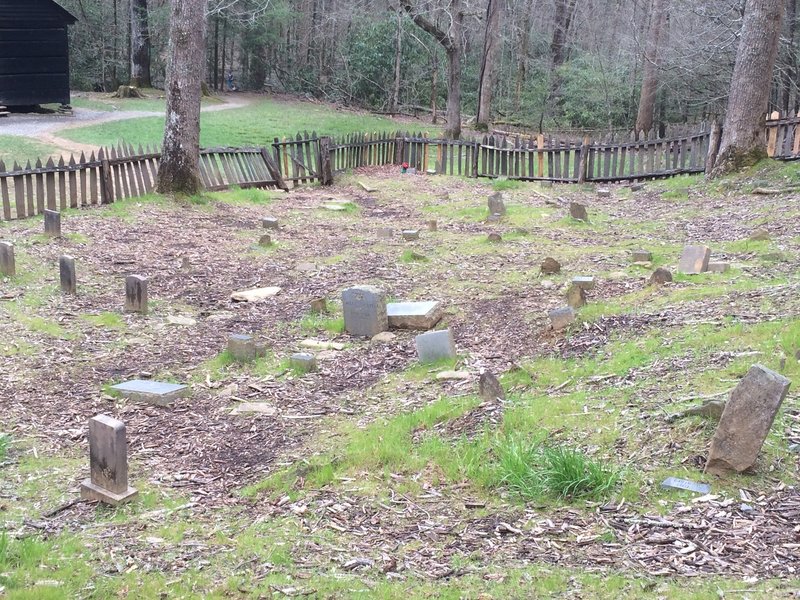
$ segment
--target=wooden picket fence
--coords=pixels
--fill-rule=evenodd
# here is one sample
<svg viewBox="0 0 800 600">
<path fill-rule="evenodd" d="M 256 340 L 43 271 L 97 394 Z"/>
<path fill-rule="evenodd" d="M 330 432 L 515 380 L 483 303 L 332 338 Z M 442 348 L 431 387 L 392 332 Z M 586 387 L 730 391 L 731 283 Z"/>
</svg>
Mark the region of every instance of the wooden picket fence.
<svg viewBox="0 0 800 600">
<path fill-rule="evenodd" d="M 766 127 L 767 145 L 767 152 L 770 157 L 783 160 L 793 160 L 800 159 L 800 112 L 794 116 L 783 116 L 777 111 L 772 113 L 767 121 Z"/>
</svg>

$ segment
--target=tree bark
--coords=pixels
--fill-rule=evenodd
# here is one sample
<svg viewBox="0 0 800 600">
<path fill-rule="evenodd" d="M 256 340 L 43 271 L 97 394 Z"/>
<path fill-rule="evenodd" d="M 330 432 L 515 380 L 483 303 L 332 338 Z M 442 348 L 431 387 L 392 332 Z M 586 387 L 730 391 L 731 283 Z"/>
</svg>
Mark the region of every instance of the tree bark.
<svg viewBox="0 0 800 600">
<path fill-rule="evenodd" d="M 785 21 L 786 23 L 786 47 L 784 64 L 783 65 L 780 107 L 785 116 L 792 116 L 795 112 L 793 102 L 792 104 L 793 93 L 797 85 L 797 50 L 795 42 L 796 32 L 796 23 L 797 13 L 796 0 L 787 0 Z"/>
<path fill-rule="evenodd" d="M 648 132 L 653 128 L 655 108 L 659 83 L 659 68 L 660 50 L 663 40 L 668 9 L 669 0 L 653 0 L 649 28 L 645 45 L 643 65 L 643 76 L 635 128 L 638 136 L 641 131 Z"/>
<path fill-rule="evenodd" d="M 199 145 L 201 88 L 205 50 L 205 16 L 207 0 L 172 0 L 168 54 L 168 61 L 166 121 L 161 160 L 159 169 L 157 190 L 161 193 L 177 193 L 194 194 L 202 189 L 199 167 Z"/>
<path fill-rule="evenodd" d="M 481 58 L 480 76 L 479 80 L 476 125 L 478 129 L 488 129 L 488 125 L 491 120 L 491 110 L 494 86 L 497 69 L 497 55 L 501 40 L 499 36 L 499 26 L 503 4 L 503 0 L 488 0 L 485 29 L 483 52 Z"/>
<path fill-rule="evenodd" d="M 747 0 L 731 84 L 726 115 L 724 122 L 720 151 L 711 176 L 717 176 L 749 166 L 766 156 L 766 141 L 764 135 L 765 119 L 770 91 L 769 83 L 775 64 L 785 0 Z"/>
<path fill-rule="evenodd" d="M 130 0 L 130 77 L 130 86 L 142 88 L 152 88 L 150 62 L 150 38 L 149 33 L 147 0 Z"/>
</svg>

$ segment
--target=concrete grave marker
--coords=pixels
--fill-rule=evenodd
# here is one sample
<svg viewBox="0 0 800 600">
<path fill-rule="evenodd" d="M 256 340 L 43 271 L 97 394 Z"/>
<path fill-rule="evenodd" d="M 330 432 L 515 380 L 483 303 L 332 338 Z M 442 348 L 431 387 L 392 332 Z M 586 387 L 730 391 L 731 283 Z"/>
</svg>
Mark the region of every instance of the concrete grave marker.
<svg viewBox="0 0 800 600">
<path fill-rule="evenodd" d="M 479 378 L 479 397 L 485 402 L 494 402 L 498 400 L 505 400 L 505 393 L 497 377 L 488 371 L 484 371 Z"/>
<path fill-rule="evenodd" d="M 730 270 L 730 264 L 727 262 L 722 262 L 719 261 L 715 262 L 708 262 L 708 271 L 712 273 L 724 273 Z"/>
<path fill-rule="evenodd" d="M 125 312 L 135 312 L 143 314 L 147 314 L 148 310 L 148 294 L 147 290 L 148 282 L 148 278 L 137 275 L 128 275 L 125 281 Z"/>
<path fill-rule="evenodd" d="M 457 356 L 453 337 L 450 329 L 428 332 L 418 335 L 415 339 L 415 345 L 420 363 L 428 363 L 435 362 L 442 359 L 453 359 Z"/>
<path fill-rule="evenodd" d="M 571 202 L 569 207 L 570 215 L 573 219 L 588 222 L 588 213 L 585 205 L 575 202 Z"/>
<path fill-rule="evenodd" d="M 634 192 L 642 191 L 645 187 L 646 186 L 642 183 L 635 183 L 630 186 L 631 191 Z"/>
<path fill-rule="evenodd" d="M 689 491 L 704 495 L 709 493 L 711 489 L 710 485 L 675 477 L 669 477 L 662 482 L 661 487 L 667 489 L 677 489 Z"/>
<path fill-rule="evenodd" d="M 639 249 L 631 252 L 631 258 L 632 262 L 652 262 L 652 252 L 643 249 Z"/>
<path fill-rule="evenodd" d="M 592 276 L 577 276 L 572 278 L 572 285 L 579 287 L 587 292 L 595 288 L 595 278 Z"/>
<path fill-rule="evenodd" d="M 672 282 L 673 278 L 671 272 L 664 268 L 657 268 L 651 275 L 649 281 L 650 285 L 662 285 L 668 282 Z"/>
<path fill-rule="evenodd" d="M 237 362 L 249 362 L 255 360 L 259 354 L 257 345 L 254 339 L 251 335 L 241 334 L 232 334 L 228 336 L 227 346 L 227 350 Z"/>
<path fill-rule="evenodd" d="M 75 260 L 73 257 L 66 255 L 62 255 L 59 259 L 59 263 L 60 285 L 62 293 L 69 294 L 76 294 L 76 273 Z"/>
<path fill-rule="evenodd" d="M 374 193 L 378 191 L 377 189 L 372 187 L 368 185 L 363 182 L 359 181 L 358 184 L 361 189 L 368 193 Z"/>
<path fill-rule="evenodd" d="M 44 234 L 50 237 L 61 237 L 61 213 L 58 211 L 46 209 L 44 211 Z"/>
<path fill-rule="evenodd" d="M 555 330 L 560 330 L 565 328 L 576 320 L 576 311 L 571 307 L 564 307 L 549 311 L 548 315 L 551 321 L 552 328 Z"/>
<path fill-rule="evenodd" d="M 271 246 L 273 242 L 271 236 L 268 234 L 263 234 L 259 239 L 259 245 L 265 247 Z"/>
<path fill-rule="evenodd" d="M 89 420 L 90 478 L 81 483 L 81 498 L 91 501 L 99 501 L 115 506 L 130 501 L 139 493 L 128 485 L 128 470 L 126 428 L 123 422 L 105 415 L 98 415 Z"/>
<path fill-rule="evenodd" d="M 307 339 L 300 342 L 300 346 L 317 350 L 334 350 L 339 351 L 344 350 L 345 344 L 339 342 L 335 342 L 312 339 Z"/>
<path fill-rule="evenodd" d="M 276 295 L 281 291 L 281 287 L 273 286 L 271 287 L 259 288 L 250 290 L 246 290 L 235 292 L 231 294 L 231 300 L 235 302 L 257 302 Z"/>
<path fill-rule="evenodd" d="M 429 231 L 438 231 L 438 222 L 435 220 L 429 220 L 425 223 Z"/>
<path fill-rule="evenodd" d="M 16 274 L 15 265 L 15 260 L 14 247 L 11 242 L 3 241 L 0 244 L 0 274 L 7 276 L 13 276 Z"/>
<path fill-rule="evenodd" d="M 487 240 L 489 243 L 498 243 L 502 242 L 502 236 L 499 234 L 494 232 L 489 234 L 488 233 Z"/>
<path fill-rule="evenodd" d="M 316 314 L 320 314 L 328 312 L 327 303 L 326 298 L 322 297 L 312 299 L 310 303 L 310 311 Z"/>
<path fill-rule="evenodd" d="M 568 290 L 566 296 L 568 305 L 573 308 L 576 309 L 580 308 L 586 305 L 587 301 L 584 289 L 573 284 Z"/>
<path fill-rule="evenodd" d="M 406 241 L 410 241 L 419 240 L 420 234 L 419 230 L 403 230 L 402 233 L 403 239 Z"/>
<path fill-rule="evenodd" d="M 471 373 L 467 371 L 463 371 L 445 370 L 447 371 L 442 371 L 436 374 L 436 381 L 462 381 L 467 380 L 471 378 Z"/>
<path fill-rule="evenodd" d="M 408 169 L 407 167 L 406 173 L 409 174 L 413 175 L 417 174 L 417 169 L 414 167 L 409 167 Z"/>
<path fill-rule="evenodd" d="M 277 218 L 271 217 L 265 217 L 261 220 L 263 229 L 268 229 L 277 230 L 279 227 L 279 222 Z"/>
<path fill-rule="evenodd" d="M 338 212 L 346 211 L 349 208 L 346 204 L 330 202 L 329 203 L 325 203 L 321 205 L 323 209 L 331 211 Z"/>
<path fill-rule="evenodd" d="M 343 291 L 342 296 L 343 311 L 346 331 L 355 336 L 371 337 L 388 329 L 388 320 L 386 298 L 385 292 L 376 286 L 356 286 Z"/>
<path fill-rule="evenodd" d="M 751 241 L 766 241 L 770 239 L 770 233 L 765 229 L 757 229 L 747 238 Z"/>
<path fill-rule="evenodd" d="M 131 380 L 110 387 L 117 392 L 124 398 L 135 401 L 140 401 L 160 406 L 166 406 L 172 403 L 176 399 L 190 396 L 191 391 L 189 387 L 185 385 L 147 380 Z"/>
<path fill-rule="evenodd" d="M 694 245 L 692 246 L 686 246 L 684 249 L 678 265 L 678 272 L 685 274 L 699 274 L 707 271 L 710 257 L 712 251 L 706 246 Z"/>
<path fill-rule="evenodd" d="M 600 197 L 611 197 L 612 193 L 610 189 L 606 188 L 598 188 L 596 191 L 597 196 Z"/>
<path fill-rule="evenodd" d="M 305 352 L 293 353 L 290 358 L 290 365 L 292 369 L 301 373 L 307 373 L 317 370 L 317 364 L 316 359 L 313 354 Z"/>
<path fill-rule="evenodd" d="M 442 319 L 443 313 L 441 303 L 437 301 L 428 301 L 426 302 L 400 302 L 387 304 L 388 324 L 390 328 L 399 329 L 406 329 L 427 330 L 432 328 Z"/>
<path fill-rule="evenodd" d="M 561 265 L 558 261 L 551 257 L 545 258 L 540 267 L 543 274 L 555 274 L 559 273 L 561 269 Z"/>
<path fill-rule="evenodd" d="M 496 215 L 505 216 L 507 211 L 504 199 L 504 195 L 500 191 L 492 193 L 488 198 L 488 209 L 489 215 Z"/>
<path fill-rule="evenodd" d="M 733 391 L 726 405 L 711 444 L 705 470 L 710 473 L 721 475 L 731 472 L 744 472 L 753 466 L 781 405 L 787 394 L 791 383 L 787 378 L 761 365 L 757 364 L 752 366 Z"/>
</svg>

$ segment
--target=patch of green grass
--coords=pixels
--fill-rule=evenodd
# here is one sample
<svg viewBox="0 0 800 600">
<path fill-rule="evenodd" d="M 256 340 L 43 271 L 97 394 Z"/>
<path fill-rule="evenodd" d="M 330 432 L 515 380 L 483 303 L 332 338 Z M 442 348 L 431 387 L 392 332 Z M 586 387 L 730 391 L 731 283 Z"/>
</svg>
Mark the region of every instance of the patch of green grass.
<svg viewBox="0 0 800 600">
<path fill-rule="evenodd" d="M 117 313 L 107 311 L 97 314 L 84 314 L 80 316 L 80 319 L 95 327 L 116 330 L 123 330 L 127 328 L 127 325 L 121 315 Z"/>
<path fill-rule="evenodd" d="M 413 263 L 426 262 L 429 260 L 428 257 L 415 251 L 410 249 L 405 249 L 399 258 L 400 262 L 408 264 Z"/>
<path fill-rule="evenodd" d="M 321 331 L 325 331 L 332 334 L 341 334 L 344 330 L 344 316 L 330 312 L 326 313 L 314 313 L 312 312 L 303 317 L 299 323 L 300 330 L 305 333 L 316 333 Z"/>
<path fill-rule="evenodd" d="M 225 204 L 238 205 L 248 205 L 261 206 L 269 204 L 281 195 L 286 193 L 282 191 L 261 189 L 257 188 L 242 188 L 235 186 L 228 190 L 219 192 L 209 192 L 204 195 Z"/>
<path fill-rule="evenodd" d="M 0 434 L 0 462 L 4 461 L 7 455 L 11 442 L 11 437 L 6 434 Z"/>
<path fill-rule="evenodd" d="M 44 163 L 48 157 L 59 155 L 58 148 L 20 136 L 0 135 L 0 161 L 3 161 L 7 170 L 12 170 L 14 162 L 17 162 L 23 169 L 29 160 L 33 166 L 37 158 L 41 158 Z"/>
<path fill-rule="evenodd" d="M 258 357 L 254 360 L 249 362 L 240 362 L 236 360 L 227 349 L 201 364 L 194 378 L 201 381 L 207 377 L 212 381 L 218 381 L 225 380 L 230 372 L 246 372 L 256 377 L 276 376 L 287 369 L 277 357 L 268 351 L 265 356 Z"/>
<path fill-rule="evenodd" d="M 524 188 L 526 184 L 522 181 L 509 179 L 505 178 L 497 178 L 492 183 L 492 188 L 496 191 L 505 191 L 516 190 Z"/>
</svg>

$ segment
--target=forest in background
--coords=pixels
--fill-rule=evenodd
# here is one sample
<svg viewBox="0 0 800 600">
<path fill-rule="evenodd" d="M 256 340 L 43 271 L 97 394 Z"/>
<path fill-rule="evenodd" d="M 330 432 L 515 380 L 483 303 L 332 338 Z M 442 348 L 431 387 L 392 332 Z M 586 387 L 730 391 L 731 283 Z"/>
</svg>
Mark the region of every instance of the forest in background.
<svg viewBox="0 0 800 600">
<path fill-rule="evenodd" d="M 540 128 L 631 128 L 640 117 L 643 81 L 649 82 L 653 115 L 643 125 L 690 122 L 721 114 L 725 108 L 744 7 L 743 0 L 586 0 L 419 0 L 398 4 L 381 0 L 211 0 L 208 8 L 206 78 L 210 88 L 223 90 L 231 73 L 237 90 L 287 92 L 383 112 L 422 113 L 444 118 L 448 86 L 448 54 L 453 50 L 460 58 L 461 105 L 465 122 L 474 121 L 482 94 L 488 89 L 490 114 L 479 121 Z M 150 76 L 134 83 L 162 87 L 165 78 L 169 14 L 169 0 L 61 0 L 80 20 L 71 30 L 72 86 L 80 90 L 110 91 L 131 80 L 132 65 L 143 60 L 143 42 L 149 57 Z M 796 113 L 798 106 L 796 0 L 787 0 L 777 65 L 771 82 L 770 109 Z M 441 34 L 448 35 L 455 49 L 442 44 Z M 490 69 L 489 81 L 481 74 Z"/>
</svg>

